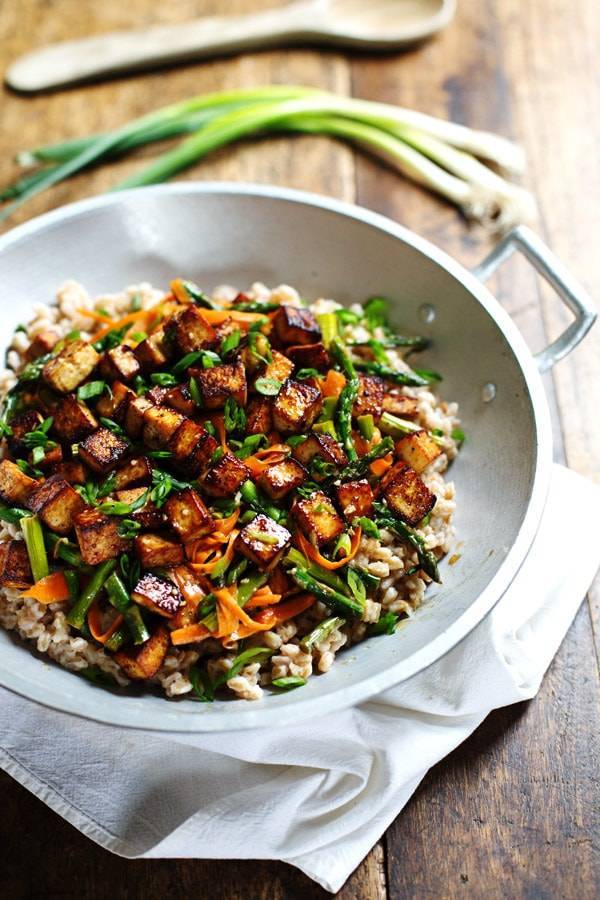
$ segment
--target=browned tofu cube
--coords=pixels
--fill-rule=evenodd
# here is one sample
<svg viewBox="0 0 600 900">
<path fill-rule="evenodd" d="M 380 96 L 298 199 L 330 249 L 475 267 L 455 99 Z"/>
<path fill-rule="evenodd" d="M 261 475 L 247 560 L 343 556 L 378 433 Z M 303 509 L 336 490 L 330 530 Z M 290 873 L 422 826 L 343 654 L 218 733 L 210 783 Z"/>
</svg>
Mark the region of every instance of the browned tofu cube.
<svg viewBox="0 0 600 900">
<path fill-rule="evenodd" d="M 20 457 L 27 454 L 28 450 L 26 444 L 22 441 L 25 435 L 37 429 L 43 421 L 43 417 L 36 409 L 30 409 L 13 417 L 10 422 L 10 427 L 12 431 L 12 435 L 8 438 L 8 445 L 13 456 Z"/>
<path fill-rule="evenodd" d="M 185 602 L 178 587 L 171 581 L 151 573 L 146 573 L 138 581 L 131 595 L 133 601 L 166 618 L 173 618 Z"/>
<path fill-rule="evenodd" d="M 289 546 L 291 541 L 291 533 L 285 528 L 266 515 L 260 513 L 247 525 L 242 529 L 235 542 L 235 549 L 241 553 L 265 571 L 269 571 L 276 567 Z"/>
<path fill-rule="evenodd" d="M 79 460 L 72 460 L 70 461 L 62 461 L 52 467 L 52 474 L 58 476 L 66 481 L 70 484 L 77 484 L 81 485 L 85 483 L 87 479 L 85 467 Z"/>
<path fill-rule="evenodd" d="M 28 508 L 38 515 L 44 524 L 51 530 L 62 535 L 68 534 L 74 526 L 74 519 L 85 508 L 85 503 L 81 497 L 68 482 L 58 476 L 52 476 L 32 492 L 27 501 Z"/>
<path fill-rule="evenodd" d="M 109 430 L 103 427 L 98 429 L 79 444 L 78 452 L 82 461 L 95 472 L 102 474 L 106 474 L 123 462 L 130 451 L 130 444 Z"/>
<path fill-rule="evenodd" d="M 313 344 L 291 346 L 287 348 L 286 353 L 292 361 L 297 369 L 313 368 L 319 371 L 326 371 L 330 365 L 330 359 L 329 354 L 322 342 L 318 342 Z"/>
<path fill-rule="evenodd" d="M 264 397 L 258 397 L 250 402 L 246 409 L 246 434 L 250 435 L 257 434 L 263 434 L 267 435 L 273 429 L 272 408 L 270 400 Z"/>
<path fill-rule="evenodd" d="M 245 369 L 242 361 L 238 359 L 235 363 L 215 366 L 207 369 L 193 368 L 190 373 L 196 378 L 201 393 L 204 407 L 210 410 L 223 408 L 228 398 L 233 398 L 239 406 L 245 406 L 247 401 L 247 385 Z"/>
<path fill-rule="evenodd" d="M 384 395 L 382 406 L 382 411 L 387 412 L 402 417 L 411 417 L 417 414 L 418 408 L 418 402 L 415 398 L 403 396 L 402 394 L 391 392 Z"/>
<path fill-rule="evenodd" d="M 170 320 L 167 326 L 168 333 L 172 339 L 178 354 L 182 356 L 200 349 L 212 347 L 216 340 L 215 330 L 198 308 L 189 304 L 184 310 Z"/>
<path fill-rule="evenodd" d="M 398 463 L 391 471 L 391 477 L 385 479 L 384 494 L 388 507 L 405 522 L 411 526 L 415 526 L 434 508 L 437 498 L 427 487 L 414 470 L 404 463 Z"/>
<path fill-rule="evenodd" d="M 26 588 L 33 584 L 33 579 L 27 551 L 24 541 L 9 540 L 0 542 L 0 586 L 6 588 L 21 589 Z"/>
<path fill-rule="evenodd" d="M 238 491 L 241 486 L 251 475 L 250 471 L 242 461 L 230 453 L 225 453 L 217 463 L 209 469 L 203 481 L 203 488 L 206 493 L 215 497 L 231 497 Z"/>
<path fill-rule="evenodd" d="M 159 330 L 151 334 L 137 345 L 134 350 L 135 357 L 144 372 L 152 372 L 163 368 L 167 363 L 169 356 L 169 350 L 165 340 L 165 332 L 160 328 Z"/>
<path fill-rule="evenodd" d="M 283 385 L 273 402 L 273 422 L 276 430 L 287 433 L 298 433 L 309 429 L 320 413 L 322 408 L 322 395 L 318 389 L 304 383 L 288 379 Z"/>
<path fill-rule="evenodd" d="M 183 384 L 167 389 L 164 397 L 163 404 L 177 410 L 186 416 L 192 416 L 197 409 L 195 402 L 192 398 L 187 384 Z"/>
<path fill-rule="evenodd" d="M 130 382 L 142 369 L 133 349 L 125 345 L 121 345 L 105 352 L 100 362 L 99 367 L 100 372 L 105 379 L 110 380 L 119 380 L 123 382 Z"/>
<path fill-rule="evenodd" d="M 126 675 L 133 680 L 144 680 L 154 677 L 161 667 L 164 661 L 171 644 L 168 630 L 161 625 L 154 632 L 148 640 L 139 649 L 119 650 L 112 656 Z"/>
<path fill-rule="evenodd" d="M 276 350 L 271 350 L 271 362 L 264 366 L 258 374 L 258 377 L 272 379 L 282 383 L 291 376 L 294 368 L 293 362 L 286 356 Z"/>
<path fill-rule="evenodd" d="M 36 463 L 37 467 L 44 471 L 52 470 L 55 466 L 61 463 L 63 459 L 63 453 L 61 445 L 45 450 L 45 455 L 41 460 Z M 28 455 L 28 462 L 33 466 L 33 452 Z"/>
<path fill-rule="evenodd" d="M 39 482 L 25 474 L 17 465 L 8 459 L 5 459 L 0 462 L 0 498 L 7 503 L 21 506 L 26 502 L 33 491 L 39 486 Z"/>
<path fill-rule="evenodd" d="M 107 560 L 115 558 L 131 549 L 132 543 L 130 539 L 120 537 L 118 533 L 120 518 L 106 515 L 95 509 L 84 509 L 75 518 L 75 530 L 81 553 L 84 562 L 89 565 L 96 565 Z"/>
<path fill-rule="evenodd" d="M 295 500 L 291 508 L 291 512 L 303 534 L 307 535 L 314 545 L 320 546 L 333 540 L 339 536 L 344 529 L 344 524 L 328 496 L 321 491 L 317 491 L 308 498 Z"/>
<path fill-rule="evenodd" d="M 184 419 L 183 415 L 177 411 L 167 407 L 152 406 L 144 414 L 144 423 L 142 437 L 144 444 L 153 449 L 158 449 L 166 446 L 170 439 L 182 423 Z"/>
<path fill-rule="evenodd" d="M 414 470 L 417 474 L 421 474 L 443 451 L 440 447 L 425 430 L 412 433 L 405 436 L 396 443 L 396 454 Z"/>
<path fill-rule="evenodd" d="M 152 501 L 148 499 L 141 508 L 135 510 L 126 516 L 140 525 L 143 530 L 156 530 L 165 526 L 165 516 L 162 510 L 157 507 Z M 133 504 L 143 495 L 147 493 L 147 488 L 143 486 L 116 491 L 115 496 L 118 501 L 129 504 Z"/>
<path fill-rule="evenodd" d="M 353 416 L 371 415 L 376 418 L 381 417 L 383 400 L 385 392 L 385 386 L 383 380 L 377 376 L 359 375 L 359 387 L 358 396 L 353 407 Z"/>
<path fill-rule="evenodd" d="M 187 541 L 201 537 L 215 529 L 215 523 L 209 511 L 199 494 L 190 487 L 182 491 L 171 494 L 165 505 L 165 511 L 169 525 L 178 534 L 182 541 Z"/>
<path fill-rule="evenodd" d="M 112 383 L 111 392 L 105 392 L 99 398 L 96 404 L 96 410 L 99 415 L 113 420 L 120 424 L 124 422 L 128 408 L 130 402 L 136 400 L 136 394 L 129 388 L 121 382 L 117 381 Z"/>
<path fill-rule="evenodd" d="M 298 345 L 313 344 L 321 340 L 321 330 L 313 313 L 306 309 L 294 307 L 285 305 L 280 307 L 273 319 L 274 330 L 277 337 L 282 344 L 290 345 Z"/>
<path fill-rule="evenodd" d="M 126 462 L 115 471 L 114 476 L 114 490 L 122 490 L 131 487 L 141 485 L 150 485 L 152 478 L 152 467 L 147 457 L 134 457 Z"/>
<path fill-rule="evenodd" d="M 293 459 L 286 459 L 269 467 L 268 469 L 258 476 L 257 483 L 271 498 L 277 500 L 281 499 L 303 483 L 307 474 L 302 465 Z"/>
<path fill-rule="evenodd" d="M 60 338 L 56 332 L 49 330 L 45 330 L 37 334 L 32 340 L 25 354 L 26 361 L 31 361 L 50 352 L 58 342 Z"/>
<path fill-rule="evenodd" d="M 173 454 L 173 463 L 180 473 L 194 479 L 204 473 L 209 466 L 212 456 L 218 445 L 218 441 L 199 424 L 189 419 L 185 419 L 168 442 L 167 449 Z"/>
<path fill-rule="evenodd" d="M 181 564 L 184 560 L 184 549 L 181 543 L 163 537 L 157 534 L 146 534 L 135 538 L 135 550 L 142 567 L 147 569 L 155 567 L 174 566 Z"/>
<path fill-rule="evenodd" d="M 78 442 L 94 432 L 98 427 L 98 421 L 84 402 L 80 402 L 75 394 L 68 394 L 58 403 L 53 415 L 53 429 L 61 441 L 68 443 Z"/>
<path fill-rule="evenodd" d="M 45 364 L 42 374 L 45 381 L 53 390 L 65 394 L 73 391 L 87 379 L 97 365 L 100 358 L 93 345 L 82 340 L 74 340 L 67 343 L 57 356 L 51 359 Z"/>
<path fill-rule="evenodd" d="M 140 437 L 144 424 L 144 414 L 155 405 L 145 397 L 141 396 L 130 400 L 127 405 L 123 424 L 125 430 L 130 437 L 135 440 Z"/>
<path fill-rule="evenodd" d="M 373 504 L 374 498 L 373 493 L 368 481 L 365 479 L 356 481 L 352 481 L 339 485 L 336 489 L 338 502 L 346 519 L 351 522 L 355 517 L 371 517 L 373 512 Z"/>
<path fill-rule="evenodd" d="M 159 406 L 164 405 L 170 405 L 164 402 L 168 392 L 168 388 L 163 386 L 156 385 L 147 392 L 144 396 L 151 401 L 153 405 Z"/>
<path fill-rule="evenodd" d="M 324 462 L 332 464 L 340 468 L 345 466 L 349 462 L 346 454 L 340 444 L 333 438 L 329 435 L 323 434 L 311 433 L 307 438 L 293 449 L 293 456 L 307 468 L 310 468 L 315 457 L 320 457 Z M 320 473 L 314 472 L 317 481 Z"/>
</svg>

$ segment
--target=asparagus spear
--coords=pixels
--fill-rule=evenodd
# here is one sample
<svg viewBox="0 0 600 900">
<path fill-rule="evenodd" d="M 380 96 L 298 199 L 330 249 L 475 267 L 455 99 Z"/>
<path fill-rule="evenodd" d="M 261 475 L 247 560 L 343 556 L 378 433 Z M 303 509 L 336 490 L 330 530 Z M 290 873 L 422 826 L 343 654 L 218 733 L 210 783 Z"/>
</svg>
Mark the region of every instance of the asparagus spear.
<svg viewBox="0 0 600 900">
<path fill-rule="evenodd" d="M 340 628 L 345 624 L 346 620 L 340 617 L 331 617 L 320 622 L 315 628 L 302 638 L 300 645 L 305 652 L 311 652 L 315 645 L 322 641 L 336 628 Z"/>
<path fill-rule="evenodd" d="M 375 520 L 379 527 L 395 531 L 398 536 L 410 543 L 417 552 L 420 565 L 424 572 L 437 583 L 441 583 L 436 557 L 432 552 L 426 549 L 424 541 L 417 531 L 392 514 L 388 508 L 382 504 L 376 504 L 377 514 Z"/>
<path fill-rule="evenodd" d="M 413 372 L 401 372 L 391 367 L 379 362 L 370 360 L 358 360 L 356 363 L 356 368 L 381 377 L 400 385 L 415 386 L 425 386 L 431 383 L 431 379 L 425 378 Z"/>
<path fill-rule="evenodd" d="M 85 623 L 85 620 L 89 609 L 107 580 L 116 567 L 117 560 L 112 559 L 98 565 L 88 584 L 67 616 L 67 622 L 72 626 L 81 630 Z"/>
<path fill-rule="evenodd" d="M 330 342 L 330 349 L 346 376 L 346 383 L 340 394 L 336 409 L 336 417 L 337 431 L 349 460 L 353 461 L 357 460 L 358 456 L 352 436 L 352 413 L 354 404 L 358 396 L 360 382 L 353 362 L 341 342 L 336 338 Z"/>
<path fill-rule="evenodd" d="M 345 481 L 358 479 L 362 477 L 366 474 L 371 463 L 375 460 L 386 455 L 394 449 L 394 442 L 390 437 L 386 437 L 370 451 L 362 457 L 353 461 L 343 469 L 339 476 L 341 481 Z"/>
<path fill-rule="evenodd" d="M 364 609 L 364 603 L 359 603 L 353 596 L 352 598 L 342 594 L 330 587 L 316 580 L 304 569 L 297 568 L 290 571 L 290 574 L 299 586 L 305 590 L 315 595 L 315 597 L 334 609 L 339 610 L 347 614 L 350 613 L 356 616 L 362 616 Z"/>
</svg>

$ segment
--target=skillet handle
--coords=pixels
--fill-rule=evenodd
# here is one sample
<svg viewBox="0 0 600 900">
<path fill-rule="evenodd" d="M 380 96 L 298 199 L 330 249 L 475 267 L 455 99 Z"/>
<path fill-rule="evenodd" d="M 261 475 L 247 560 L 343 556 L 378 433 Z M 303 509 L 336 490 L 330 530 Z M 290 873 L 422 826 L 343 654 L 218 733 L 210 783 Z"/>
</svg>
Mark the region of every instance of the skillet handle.
<svg viewBox="0 0 600 900">
<path fill-rule="evenodd" d="M 543 374 L 569 353 L 579 344 L 595 322 L 597 313 L 591 299 L 585 290 L 570 274 L 564 266 L 543 242 L 527 226 L 518 226 L 507 234 L 504 238 L 474 270 L 473 274 L 481 280 L 486 281 L 498 267 L 517 250 L 521 251 L 537 271 L 554 289 L 562 301 L 574 315 L 574 320 L 559 337 L 544 349 L 535 355 L 538 368 Z"/>
</svg>

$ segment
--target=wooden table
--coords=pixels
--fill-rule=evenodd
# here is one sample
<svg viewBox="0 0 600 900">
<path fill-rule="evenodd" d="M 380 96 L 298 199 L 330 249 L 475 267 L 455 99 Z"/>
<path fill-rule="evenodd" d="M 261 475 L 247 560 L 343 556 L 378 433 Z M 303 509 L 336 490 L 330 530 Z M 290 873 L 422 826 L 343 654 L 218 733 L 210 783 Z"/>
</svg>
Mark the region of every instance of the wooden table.
<svg viewBox="0 0 600 900">
<path fill-rule="evenodd" d="M 597 297 L 600 293 L 598 270 L 600 105 L 600 21 L 596 0 L 485 0 L 462 0 L 456 22 L 439 38 L 406 54 L 376 57 L 298 50 L 254 54 L 27 99 L 3 92 L 1 141 L 3 180 L 12 174 L 9 158 L 17 149 L 113 126 L 167 101 L 212 89 L 273 82 L 307 83 L 367 98 L 391 101 L 517 138 L 526 148 L 529 160 L 527 182 L 539 200 L 537 231 Z M 600 888 L 596 841 L 598 704 L 598 584 L 580 611 L 535 700 L 493 713 L 469 740 L 430 772 L 412 800 L 339 894 L 344 898 L 502 897 L 513 898 L 592 898 Z M 8 778 L 2 777 L 0 890 L 5 897 L 124 897 L 301 898 L 327 895 L 290 866 L 269 862 L 125 861 L 99 849 Z M 481 229 L 468 227 L 454 209 L 364 157 L 328 139 L 307 137 L 248 144 L 220 152 L 185 175 L 189 178 L 247 180 L 279 183 L 356 201 L 391 216 L 436 243 L 469 266 L 480 260 L 491 244 Z M 19 53 L 50 41 L 157 21 L 175 21 L 224 9 L 219 0 L 180 0 L 162 5 L 144 1 L 23 0 L 0 5 L 0 51 L 3 67 Z M 556 456 L 581 473 L 599 480 L 600 430 L 597 389 L 600 382 L 600 332 L 599 328 L 545 380 L 555 421 Z M 505 265 L 492 286 L 534 349 L 543 346 L 567 321 L 558 303 L 521 260 Z M 141 163 L 127 160 L 79 177 L 28 205 L 15 221 L 75 199 L 101 192 Z M 228 0 L 231 12 L 258 8 L 257 0 Z"/>
</svg>

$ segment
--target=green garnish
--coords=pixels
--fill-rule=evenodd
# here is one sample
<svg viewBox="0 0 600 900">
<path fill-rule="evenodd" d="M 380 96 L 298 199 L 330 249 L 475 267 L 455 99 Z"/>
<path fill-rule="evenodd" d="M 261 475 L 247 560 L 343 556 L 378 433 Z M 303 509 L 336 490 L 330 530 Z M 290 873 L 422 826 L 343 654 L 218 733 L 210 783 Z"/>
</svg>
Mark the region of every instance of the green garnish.
<svg viewBox="0 0 600 900">
<path fill-rule="evenodd" d="M 288 690 L 296 688 L 304 685 L 307 683 L 305 679 L 299 676 L 284 676 L 272 680 L 272 685 L 281 689 Z"/>
<path fill-rule="evenodd" d="M 277 379 L 263 376 L 256 379 L 255 384 L 255 388 L 257 392 L 265 396 L 276 396 L 279 392 L 283 383 Z"/>
<path fill-rule="evenodd" d="M 236 329 L 224 338 L 220 347 L 220 355 L 224 357 L 239 346 L 241 338 L 241 330 Z"/>
<path fill-rule="evenodd" d="M 150 375 L 151 382 L 162 387 L 170 387 L 178 384 L 177 378 L 170 373 L 164 372 L 157 372 Z"/>
<path fill-rule="evenodd" d="M 105 381 L 101 380 L 95 380 L 97 381 L 92 381 L 80 386 L 77 391 L 77 397 L 81 402 L 101 395 L 105 391 L 107 386 Z"/>
<path fill-rule="evenodd" d="M 49 568 L 42 526 L 36 514 L 21 518 L 21 526 L 28 555 L 34 582 L 37 582 L 49 574 Z"/>
</svg>

